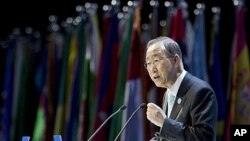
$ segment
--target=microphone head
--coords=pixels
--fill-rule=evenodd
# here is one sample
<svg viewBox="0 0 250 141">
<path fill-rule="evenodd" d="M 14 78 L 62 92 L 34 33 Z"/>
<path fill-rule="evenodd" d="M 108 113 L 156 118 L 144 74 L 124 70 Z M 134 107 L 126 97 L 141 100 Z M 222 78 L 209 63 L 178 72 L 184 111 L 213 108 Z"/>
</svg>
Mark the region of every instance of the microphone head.
<svg viewBox="0 0 250 141">
<path fill-rule="evenodd" d="M 146 104 L 144 103 L 143 103 L 140 105 L 140 109 L 144 108 L 145 106 L 146 108 Z"/>
<path fill-rule="evenodd" d="M 127 107 L 128 106 L 124 105 L 122 107 L 121 106 L 119 110 L 122 111 L 126 109 Z"/>
</svg>

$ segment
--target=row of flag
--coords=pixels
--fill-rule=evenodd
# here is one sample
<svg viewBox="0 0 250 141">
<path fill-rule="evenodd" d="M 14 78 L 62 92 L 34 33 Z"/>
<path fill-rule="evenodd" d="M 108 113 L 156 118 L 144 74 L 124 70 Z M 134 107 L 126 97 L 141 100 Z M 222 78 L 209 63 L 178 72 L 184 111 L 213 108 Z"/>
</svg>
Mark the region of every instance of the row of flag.
<svg viewBox="0 0 250 141">
<path fill-rule="evenodd" d="M 230 124 L 250 124 L 248 112 L 250 108 L 249 102 L 250 90 L 250 68 L 249 55 L 244 22 L 244 16 L 245 8 L 243 3 L 236 6 L 234 40 L 232 44 L 232 63 L 229 68 L 229 78 L 228 90 L 224 89 L 225 82 L 222 77 L 220 35 L 219 25 L 220 21 L 220 12 L 215 12 L 213 16 L 210 36 L 212 41 L 206 41 L 205 18 L 205 8 L 201 5 L 196 11 L 194 23 L 190 22 L 186 8 L 180 5 L 176 7 L 169 7 L 169 13 L 166 19 L 167 23 L 163 29 L 158 27 L 157 9 L 153 9 L 153 13 L 148 31 L 142 28 L 141 17 L 142 6 L 138 4 L 130 7 L 124 14 L 123 18 L 119 18 L 118 13 L 114 12 L 110 15 L 104 15 L 100 19 L 96 9 L 86 11 L 86 15 L 77 17 L 78 24 L 69 24 L 62 29 L 48 34 L 43 38 L 34 36 L 32 33 L 27 35 L 15 34 L 7 41 L 7 48 L 1 48 L 1 74 L 0 134 L 1 141 L 12 141 L 21 140 L 22 136 L 31 136 L 32 141 L 51 141 L 54 135 L 62 135 L 62 140 L 73 141 L 86 141 L 100 125 L 113 113 L 123 105 L 127 106 L 126 110 L 116 115 L 96 134 L 93 140 L 105 140 L 110 141 L 114 140 L 132 113 L 143 103 L 153 102 L 159 104 L 165 90 L 155 87 L 144 68 L 145 48 L 147 42 L 157 36 L 169 36 L 178 42 L 183 53 L 184 68 L 194 75 L 209 82 L 215 91 L 219 106 L 217 130 L 217 140 L 229 140 L 228 136 Z M 145 108 L 136 113 L 119 138 L 123 141 L 135 140 L 140 141 L 149 140 L 158 129 L 146 119 Z M 206 46 L 206 42 L 211 42 L 211 47 Z"/>
</svg>

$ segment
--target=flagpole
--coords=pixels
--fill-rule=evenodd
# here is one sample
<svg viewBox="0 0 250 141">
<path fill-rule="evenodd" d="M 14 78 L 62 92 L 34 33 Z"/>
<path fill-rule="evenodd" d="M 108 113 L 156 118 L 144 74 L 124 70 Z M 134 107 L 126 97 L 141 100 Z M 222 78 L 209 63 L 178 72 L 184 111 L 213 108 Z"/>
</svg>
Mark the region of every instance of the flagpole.
<svg viewBox="0 0 250 141">
<path fill-rule="evenodd" d="M 48 19 L 50 23 L 49 28 L 48 26 L 48 31 L 51 32 L 55 32 L 59 30 L 59 25 L 57 24 L 58 18 L 56 15 L 50 15 L 48 18 Z"/>
<path fill-rule="evenodd" d="M 150 1 L 150 5 L 153 9 L 153 12 L 152 17 L 153 19 L 152 24 L 153 30 L 152 28 L 153 37 L 154 37 L 158 36 L 159 32 L 158 34 L 158 10 L 159 4 L 158 0 L 152 0 Z"/>
<path fill-rule="evenodd" d="M 112 15 L 113 14 L 116 14 L 120 12 L 120 0 L 112 0 L 111 3 L 113 11 Z"/>
<path fill-rule="evenodd" d="M 75 11 L 76 9 L 76 11 L 78 14 L 77 18 L 78 17 L 79 17 L 81 21 L 83 21 L 81 20 L 85 21 L 87 17 L 86 12 L 86 10 L 84 6 L 82 5 L 77 5 Z"/>
</svg>

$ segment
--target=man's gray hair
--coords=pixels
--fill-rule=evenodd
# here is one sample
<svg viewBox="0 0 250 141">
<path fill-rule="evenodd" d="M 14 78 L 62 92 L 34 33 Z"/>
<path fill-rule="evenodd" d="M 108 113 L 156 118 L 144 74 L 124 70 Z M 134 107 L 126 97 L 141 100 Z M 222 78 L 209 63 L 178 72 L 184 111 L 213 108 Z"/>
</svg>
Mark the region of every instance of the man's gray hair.
<svg viewBox="0 0 250 141">
<path fill-rule="evenodd" d="M 151 40 L 147 43 L 146 52 L 150 46 L 156 43 L 161 42 L 164 47 L 165 47 L 166 51 L 166 55 L 169 56 L 175 56 L 173 55 L 178 54 L 181 60 L 182 58 L 182 53 L 180 48 L 177 42 L 172 39 L 168 37 L 162 36 L 155 38 Z"/>
</svg>

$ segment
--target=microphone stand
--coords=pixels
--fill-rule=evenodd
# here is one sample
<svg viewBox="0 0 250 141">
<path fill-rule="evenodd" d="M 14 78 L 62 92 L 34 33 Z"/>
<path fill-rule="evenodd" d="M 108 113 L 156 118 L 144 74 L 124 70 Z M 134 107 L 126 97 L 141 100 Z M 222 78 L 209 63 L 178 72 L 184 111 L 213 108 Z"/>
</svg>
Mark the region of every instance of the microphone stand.
<svg viewBox="0 0 250 141">
<path fill-rule="evenodd" d="M 142 103 L 132 114 L 124 125 L 121 131 L 119 132 L 114 141 L 117 141 L 118 138 L 125 128 L 136 112 L 141 109 L 145 107 L 147 105 L 144 103 Z"/>
<path fill-rule="evenodd" d="M 125 108 L 126 110 L 126 106 L 124 105 L 122 106 L 114 113 L 107 118 L 102 124 L 91 136 L 87 141 L 90 141 L 97 133 L 107 122 L 107 121 L 119 112 L 124 110 Z"/>
</svg>

